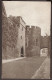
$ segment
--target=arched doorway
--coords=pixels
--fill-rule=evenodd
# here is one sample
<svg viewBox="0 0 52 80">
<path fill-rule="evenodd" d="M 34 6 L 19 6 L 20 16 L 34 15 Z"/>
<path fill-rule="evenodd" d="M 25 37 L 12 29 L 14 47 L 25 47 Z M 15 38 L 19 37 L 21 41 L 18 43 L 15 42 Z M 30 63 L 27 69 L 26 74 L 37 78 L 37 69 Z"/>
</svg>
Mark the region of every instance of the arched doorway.
<svg viewBox="0 0 52 80">
<path fill-rule="evenodd" d="M 21 49 L 21 57 L 25 57 L 24 56 L 23 46 Z"/>
</svg>

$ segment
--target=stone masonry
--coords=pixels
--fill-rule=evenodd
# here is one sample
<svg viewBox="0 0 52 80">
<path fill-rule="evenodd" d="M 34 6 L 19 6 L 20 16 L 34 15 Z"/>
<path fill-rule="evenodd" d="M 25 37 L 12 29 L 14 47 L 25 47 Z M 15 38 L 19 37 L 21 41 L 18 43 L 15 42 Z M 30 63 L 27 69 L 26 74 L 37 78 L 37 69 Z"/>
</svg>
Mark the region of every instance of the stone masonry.
<svg viewBox="0 0 52 80">
<path fill-rule="evenodd" d="M 27 32 L 27 36 L 25 36 L 29 39 L 28 40 L 26 43 L 28 42 L 28 46 L 26 48 L 27 54 L 26 52 L 27 56 L 33 56 L 40 55 L 40 41 L 41 33 L 41 29 L 40 28 L 35 26 L 31 26 L 31 27 L 32 28 L 28 27 Z M 29 31 L 28 32 L 28 30 L 29 30 Z"/>
</svg>

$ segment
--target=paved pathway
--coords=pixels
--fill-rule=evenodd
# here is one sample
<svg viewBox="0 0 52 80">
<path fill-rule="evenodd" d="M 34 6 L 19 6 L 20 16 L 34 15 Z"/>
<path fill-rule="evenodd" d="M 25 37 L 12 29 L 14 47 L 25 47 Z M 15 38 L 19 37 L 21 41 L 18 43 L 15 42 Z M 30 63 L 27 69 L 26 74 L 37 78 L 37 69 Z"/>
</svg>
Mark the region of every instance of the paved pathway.
<svg viewBox="0 0 52 80">
<path fill-rule="evenodd" d="M 47 57 L 40 67 L 32 77 L 31 79 L 50 79 L 50 58 Z"/>
<path fill-rule="evenodd" d="M 15 79 L 32 79 L 30 78 L 34 75 L 34 71 L 35 73 L 36 71 L 41 65 L 45 59 L 44 57 L 28 57 L 30 58 L 26 58 L 18 60 L 17 60 L 10 62 L 2 64 L 2 78 Z"/>
</svg>

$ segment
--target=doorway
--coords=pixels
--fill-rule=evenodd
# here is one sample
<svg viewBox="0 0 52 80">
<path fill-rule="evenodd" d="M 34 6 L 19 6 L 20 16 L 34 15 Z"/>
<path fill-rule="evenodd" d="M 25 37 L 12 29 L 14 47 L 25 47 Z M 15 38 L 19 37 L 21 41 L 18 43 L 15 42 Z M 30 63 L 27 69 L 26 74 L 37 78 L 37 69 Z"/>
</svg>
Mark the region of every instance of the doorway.
<svg viewBox="0 0 52 80">
<path fill-rule="evenodd" d="M 21 49 L 21 57 L 25 57 L 24 56 L 23 46 Z"/>
</svg>

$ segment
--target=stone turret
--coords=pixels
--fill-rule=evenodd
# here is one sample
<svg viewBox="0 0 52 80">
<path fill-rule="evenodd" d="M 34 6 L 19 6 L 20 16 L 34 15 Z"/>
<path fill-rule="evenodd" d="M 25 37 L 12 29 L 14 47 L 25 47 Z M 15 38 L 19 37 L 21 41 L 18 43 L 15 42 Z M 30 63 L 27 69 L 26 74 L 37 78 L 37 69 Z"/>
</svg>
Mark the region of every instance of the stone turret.
<svg viewBox="0 0 52 80">
<path fill-rule="evenodd" d="M 40 55 L 40 45 L 41 33 L 41 29 L 39 27 L 35 26 L 31 26 L 30 30 L 28 27 L 29 31 L 29 38 L 28 36 L 29 39 L 27 51 L 29 51 L 27 53 L 28 55 L 26 56 L 33 56 Z"/>
<path fill-rule="evenodd" d="M 41 33 L 41 29 L 40 28 L 35 26 L 31 26 L 31 37 L 32 35 L 31 39 L 32 37 L 31 41 L 32 45 L 31 43 L 32 51 L 31 49 L 32 55 L 31 53 L 32 56 L 39 55 L 40 55 L 40 43 Z"/>
</svg>

